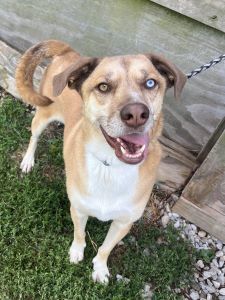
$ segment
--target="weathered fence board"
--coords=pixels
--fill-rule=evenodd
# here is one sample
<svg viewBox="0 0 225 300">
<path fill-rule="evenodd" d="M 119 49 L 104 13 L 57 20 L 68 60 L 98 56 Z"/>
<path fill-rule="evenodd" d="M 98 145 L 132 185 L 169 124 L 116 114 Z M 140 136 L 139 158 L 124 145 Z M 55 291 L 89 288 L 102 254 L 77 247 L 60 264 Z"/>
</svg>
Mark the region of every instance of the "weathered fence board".
<svg viewBox="0 0 225 300">
<path fill-rule="evenodd" d="M 163 146 L 164 154 L 163 153 L 164 158 L 160 170 L 160 174 L 159 178 L 160 182 L 163 186 L 171 191 L 181 189 L 184 185 L 188 176 L 190 176 L 191 172 L 196 168 L 195 157 L 182 147 L 162 136 L 161 141 Z M 13 95 L 16 97 L 20 98 L 20 97 L 15 87 L 15 79 L 14 75 L 16 66 L 21 55 L 14 49 L 4 43 L 0 41 L 0 85 Z M 43 73 L 43 68 L 39 67 L 35 75 L 35 87 L 37 88 L 40 81 L 41 76 Z"/>
<path fill-rule="evenodd" d="M 0 85 L 15 97 L 20 98 L 20 97 L 17 91 L 15 81 L 15 70 L 18 63 L 19 59 L 22 55 L 17 51 L 3 42 L 1 40 L 0 42 Z M 38 67 L 36 73 L 35 71 L 35 75 L 34 82 L 36 87 L 37 87 L 41 77 L 43 73 L 43 69 L 39 67 Z"/>
<path fill-rule="evenodd" d="M 23 51 L 33 44 L 41 40 L 53 38 L 66 41 L 83 54 L 92 56 L 113 55 L 124 53 L 148 52 L 152 51 L 162 53 L 178 65 L 185 73 L 193 69 L 224 52 L 225 46 L 225 34 L 219 31 L 174 12 L 150 1 L 144 0 L 128 0 L 124 1 L 118 0 L 68 0 L 63 6 L 60 0 L 19 1 L 13 0 L 0 1 L 0 38 L 19 50 Z M 173 98 L 171 90 L 165 102 L 165 125 L 164 134 L 170 139 L 194 152 L 199 152 L 217 126 L 221 119 L 225 114 L 225 68 L 223 63 L 188 82 L 182 97 L 182 101 L 178 103 Z"/>
<path fill-rule="evenodd" d="M 218 238 L 223 241 L 225 241 L 225 230 L 224 232 L 225 224 L 225 216 L 216 210 L 206 206 L 204 209 L 199 208 L 198 206 L 186 199 L 182 197 L 181 197 L 174 207 L 174 211 L 178 213 L 207 232 Z"/>
<path fill-rule="evenodd" d="M 225 164 L 225 131 L 224 131 L 205 160 L 193 176 L 183 191 L 181 197 L 175 206 L 174 210 L 196 224 L 224 241 L 225 241 Z M 203 220 L 200 215 L 205 216 Z M 193 214 L 193 209 L 197 210 Z"/>
<path fill-rule="evenodd" d="M 207 25 L 225 32 L 225 5 L 224 0 L 186 0 L 188 1 L 182 0 L 151 0 L 154 2 L 169 8 L 182 14 L 186 16 L 190 17 Z"/>
</svg>

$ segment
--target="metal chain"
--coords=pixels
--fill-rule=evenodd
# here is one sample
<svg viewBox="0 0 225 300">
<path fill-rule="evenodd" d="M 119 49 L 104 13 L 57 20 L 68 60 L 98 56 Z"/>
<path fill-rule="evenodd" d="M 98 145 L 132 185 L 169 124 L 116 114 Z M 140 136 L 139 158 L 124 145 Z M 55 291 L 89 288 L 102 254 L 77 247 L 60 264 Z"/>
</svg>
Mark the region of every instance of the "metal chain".
<svg viewBox="0 0 225 300">
<path fill-rule="evenodd" d="M 219 57 L 212 60 L 208 63 L 203 65 L 200 67 L 194 70 L 187 74 L 186 75 L 188 79 L 192 78 L 192 77 L 197 75 L 203 71 L 204 71 L 217 64 L 224 60 L 225 60 L 225 54 L 224 54 L 220 56 Z"/>
</svg>

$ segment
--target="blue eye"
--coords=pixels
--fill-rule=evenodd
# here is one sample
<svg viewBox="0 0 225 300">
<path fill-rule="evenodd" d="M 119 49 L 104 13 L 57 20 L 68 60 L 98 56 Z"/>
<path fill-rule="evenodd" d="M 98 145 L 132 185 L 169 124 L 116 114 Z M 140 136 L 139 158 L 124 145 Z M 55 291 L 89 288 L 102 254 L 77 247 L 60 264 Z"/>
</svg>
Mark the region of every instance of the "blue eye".
<svg viewBox="0 0 225 300">
<path fill-rule="evenodd" d="M 145 84 L 146 88 L 151 89 L 155 87 L 156 85 L 156 81 L 153 79 L 148 79 Z"/>
</svg>

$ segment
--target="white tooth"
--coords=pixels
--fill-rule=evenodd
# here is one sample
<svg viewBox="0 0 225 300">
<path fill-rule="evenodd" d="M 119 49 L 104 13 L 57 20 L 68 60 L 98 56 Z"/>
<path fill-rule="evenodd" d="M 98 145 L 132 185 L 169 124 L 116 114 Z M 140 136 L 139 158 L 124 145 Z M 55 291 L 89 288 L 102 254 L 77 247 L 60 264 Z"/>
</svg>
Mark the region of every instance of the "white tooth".
<svg viewBox="0 0 225 300">
<path fill-rule="evenodd" d="M 136 154 L 130 154 L 124 149 L 122 145 L 120 147 L 122 153 L 128 158 L 137 158 L 141 156 L 143 151 L 144 151 L 145 147 L 145 145 L 142 146 Z"/>
<path fill-rule="evenodd" d="M 138 153 L 140 153 L 144 152 L 146 145 L 145 147 L 145 143 L 137 152 Z"/>
<path fill-rule="evenodd" d="M 122 144 L 120 147 L 122 153 L 125 155 L 127 154 L 126 150 L 122 147 Z"/>
<path fill-rule="evenodd" d="M 126 145 L 125 144 L 121 142 L 121 146 L 125 149 L 126 149 Z"/>
<path fill-rule="evenodd" d="M 116 139 L 119 144 L 125 149 L 126 149 L 126 145 L 124 144 L 120 138 L 118 138 Z"/>
</svg>

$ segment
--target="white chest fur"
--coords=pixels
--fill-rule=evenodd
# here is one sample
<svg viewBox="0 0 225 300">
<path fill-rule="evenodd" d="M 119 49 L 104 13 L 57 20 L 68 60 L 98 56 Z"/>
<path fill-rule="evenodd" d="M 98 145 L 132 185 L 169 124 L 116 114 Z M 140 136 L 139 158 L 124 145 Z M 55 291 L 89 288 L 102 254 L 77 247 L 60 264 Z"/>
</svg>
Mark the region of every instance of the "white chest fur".
<svg viewBox="0 0 225 300">
<path fill-rule="evenodd" d="M 74 189 L 72 200 L 74 206 L 81 212 L 90 216 L 96 217 L 100 220 L 105 221 L 115 219 L 122 219 L 127 221 L 136 219 L 136 211 L 134 208 L 133 200 L 136 188 L 138 177 L 138 165 L 129 165 L 122 162 L 116 157 L 114 151 L 106 144 L 92 143 L 86 146 L 86 159 L 87 179 L 88 196 L 83 197 Z M 107 162 L 108 166 L 102 162 Z"/>
</svg>

